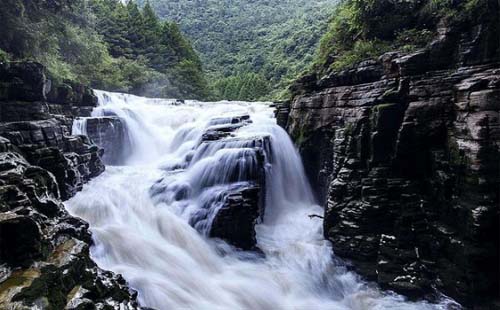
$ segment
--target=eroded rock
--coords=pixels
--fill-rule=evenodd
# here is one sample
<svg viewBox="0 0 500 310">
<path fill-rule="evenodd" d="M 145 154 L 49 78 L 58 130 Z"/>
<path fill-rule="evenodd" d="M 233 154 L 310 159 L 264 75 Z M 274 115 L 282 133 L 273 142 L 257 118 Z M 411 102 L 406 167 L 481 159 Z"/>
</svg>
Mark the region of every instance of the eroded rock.
<svg viewBox="0 0 500 310">
<path fill-rule="evenodd" d="M 51 83 L 46 79 L 44 67 L 35 63 L 5 63 L 0 66 L 0 309 L 19 309 L 139 309 L 136 292 L 130 290 L 121 276 L 99 269 L 90 257 L 89 248 L 92 241 L 87 223 L 68 214 L 61 201 L 76 195 L 85 182 L 105 171 L 100 157 L 103 151 L 84 137 L 70 136 L 72 119 L 95 104 L 95 97 L 88 88 L 71 83 L 67 93 L 58 88 L 57 94 L 49 96 L 53 102 L 46 102 Z"/>
<path fill-rule="evenodd" d="M 287 129 L 299 147 L 309 177 L 319 199 L 325 207 L 324 234 L 332 243 L 335 254 L 348 260 L 352 267 L 367 279 L 378 282 L 382 287 L 416 298 L 429 295 L 435 288 L 467 305 L 491 304 L 498 297 L 499 283 L 499 166 L 500 145 L 499 122 L 500 59 L 495 51 L 498 45 L 491 40 L 491 24 L 464 29 L 441 29 L 439 37 L 429 48 L 409 55 L 390 53 L 382 56 L 378 61 L 361 63 L 357 67 L 319 79 L 311 75 L 297 82 L 287 122 Z"/>
</svg>

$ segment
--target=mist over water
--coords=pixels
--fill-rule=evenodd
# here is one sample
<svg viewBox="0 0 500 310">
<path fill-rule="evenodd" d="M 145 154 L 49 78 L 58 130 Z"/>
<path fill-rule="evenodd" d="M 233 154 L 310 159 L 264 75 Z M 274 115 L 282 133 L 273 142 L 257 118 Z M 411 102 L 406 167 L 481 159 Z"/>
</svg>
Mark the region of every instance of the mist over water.
<svg viewBox="0 0 500 310">
<path fill-rule="evenodd" d="M 116 115 L 126 123 L 132 151 L 125 160 L 125 166 L 107 168 L 105 173 L 92 181 L 78 194 L 65 204 L 70 212 L 88 221 L 95 241 L 91 254 L 100 267 L 122 274 L 132 287 L 138 291 L 141 305 L 160 309 L 446 309 L 449 303 L 445 301 L 439 305 L 406 302 L 403 297 L 394 294 L 384 293 L 360 280 L 357 275 L 346 270 L 341 261 L 333 257 L 330 245 L 323 237 L 321 219 L 308 217 L 312 214 L 323 214 L 323 209 L 315 204 L 300 158 L 286 132 L 275 124 L 272 107 L 265 103 L 227 102 L 207 103 L 192 101 L 180 104 L 174 100 L 151 99 L 127 95 L 96 91 L 100 104 L 93 112 L 93 116 Z M 231 188 L 249 185 L 257 167 L 255 143 L 265 143 L 265 197 L 266 205 L 265 214 L 256 228 L 258 246 L 265 255 L 237 250 L 224 242 L 208 238 L 206 232 L 217 209 L 214 198 Z M 249 115 L 252 122 L 243 119 L 244 126 L 237 128 L 233 137 L 223 139 L 216 143 L 200 143 L 204 133 L 215 126 L 227 126 L 235 118 Z M 85 120 L 80 120 L 72 127 L 75 134 L 85 134 Z M 198 225 L 192 223 L 199 218 Z"/>
</svg>

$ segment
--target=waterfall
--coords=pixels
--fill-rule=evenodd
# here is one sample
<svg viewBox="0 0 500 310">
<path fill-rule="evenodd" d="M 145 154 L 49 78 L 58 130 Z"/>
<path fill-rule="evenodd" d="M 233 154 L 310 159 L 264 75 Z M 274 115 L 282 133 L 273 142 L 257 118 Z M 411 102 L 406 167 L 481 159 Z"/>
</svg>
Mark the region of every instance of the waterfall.
<svg viewBox="0 0 500 310">
<path fill-rule="evenodd" d="M 95 243 L 91 250 L 92 256 L 100 267 L 122 274 L 132 288 L 136 289 L 142 305 L 159 309 L 413 309 L 445 309 L 453 302 L 445 300 L 440 304 L 407 302 L 402 296 L 382 291 L 362 281 L 355 273 L 348 271 L 342 262 L 333 256 L 331 247 L 323 237 L 321 219 L 308 217 L 312 214 L 323 214 L 322 208 L 315 204 L 299 155 L 287 133 L 276 124 L 271 107 L 267 103 L 175 101 L 96 91 L 100 105 L 92 112 L 93 116 L 117 115 L 127 125 L 131 151 L 123 166 L 107 167 L 106 172 L 86 185 L 82 191 L 66 203 L 69 212 L 89 222 Z M 243 251 L 223 241 L 209 237 L 215 217 L 229 195 L 248 188 L 260 189 L 265 207 L 255 226 L 258 251 Z M 84 125 L 75 121 L 74 132 L 85 133 Z"/>
<path fill-rule="evenodd" d="M 77 118 L 73 121 L 72 130 L 72 134 L 75 135 L 87 135 L 87 118 L 83 117 L 79 118 Z"/>
</svg>

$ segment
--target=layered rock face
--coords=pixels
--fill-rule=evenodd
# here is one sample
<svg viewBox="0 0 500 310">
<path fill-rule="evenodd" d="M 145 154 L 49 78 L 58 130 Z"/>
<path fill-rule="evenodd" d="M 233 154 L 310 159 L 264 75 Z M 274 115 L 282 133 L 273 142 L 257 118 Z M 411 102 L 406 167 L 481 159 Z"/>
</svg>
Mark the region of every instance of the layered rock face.
<svg viewBox="0 0 500 310">
<path fill-rule="evenodd" d="M 107 165 L 123 165 L 131 153 L 131 144 L 126 123 L 116 116 L 103 116 L 99 117 L 90 117 L 80 118 L 74 121 L 81 127 L 81 131 L 89 138 L 91 142 L 103 149 L 103 153 L 101 157 L 102 161 Z"/>
<path fill-rule="evenodd" d="M 73 196 L 85 182 L 105 171 L 100 156 L 102 150 L 90 143 L 86 137 L 69 135 L 74 116 L 87 115 L 97 101 L 91 90 L 73 83 L 66 83 L 51 90 L 50 81 L 46 79 L 44 67 L 36 63 L 0 63 L 0 309 L 137 309 L 136 293 L 128 289 L 122 277 L 99 269 L 90 257 L 89 248 L 92 242 L 87 223 L 68 214 L 61 202 Z"/>
<path fill-rule="evenodd" d="M 499 23 L 498 4 L 481 24 L 439 28 L 439 37 L 427 48 L 409 55 L 394 53 L 385 54 L 377 61 L 367 61 L 349 70 L 319 79 L 311 75 L 303 78 L 294 86 L 296 95 L 292 103 L 278 106 L 278 117 L 299 146 L 308 175 L 325 210 L 324 230 L 326 238 L 332 241 L 335 254 L 347 260 L 358 273 L 384 287 L 412 297 L 421 297 L 436 288 L 466 305 L 490 304 L 499 298 L 499 246 L 500 76 Z"/>
</svg>

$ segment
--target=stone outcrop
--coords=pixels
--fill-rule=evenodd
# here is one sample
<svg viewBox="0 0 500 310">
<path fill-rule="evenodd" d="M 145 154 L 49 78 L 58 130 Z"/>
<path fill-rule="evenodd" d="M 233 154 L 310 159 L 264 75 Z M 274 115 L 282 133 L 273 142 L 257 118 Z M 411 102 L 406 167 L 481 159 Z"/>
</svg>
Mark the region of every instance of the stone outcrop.
<svg viewBox="0 0 500 310">
<path fill-rule="evenodd" d="M 219 238 L 235 246 L 244 250 L 255 250 L 257 245 L 255 226 L 263 214 L 262 209 L 261 200 L 263 194 L 259 185 L 255 184 L 243 187 L 232 190 L 223 199 L 223 204 L 218 210 L 211 225 L 209 236 L 213 238 Z"/>
<path fill-rule="evenodd" d="M 438 30 L 439 36 L 429 47 L 411 54 L 387 53 L 375 61 L 366 61 L 348 70 L 319 78 L 314 75 L 305 76 L 294 85 L 295 96 L 290 106 L 279 104 L 277 114 L 282 125 L 286 127 L 300 149 L 307 172 L 319 200 L 325 207 L 324 233 L 332 243 L 335 254 L 347 260 L 351 267 L 367 279 L 378 282 L 382 287 L 413 297 L 429 296 L 434 288 L 469 306 L 490 305 L 499 299 L 499 264 L 500 90 L 500 56 L 498 32 L 498 4 L 480 24 L 449 27 L 443 26 Z"/>
<path fill-rule="evenodd" d="M 81 126 L 85 126 L 85 132 L 88 138 L 99 147 L 103 149 L 102 161 L 107 165 L 123 165 L 131 152 L 131 144 L 126 123 L 116 116 L 104 116 L 102 117 L 88 117 L 77 121 L 83 122 Z"/>
<path fill-rule="evenodd" d="M 68 214 L 62 202 L 76 194 L 88 180 L 104 172 L 104 167 L 100 158 L 102 151 L 85 137 L 69 135 L 73 118 L 91 110 L 96 103 L 96 99 L 91 90 L 73 83 L 51 89 L 50 81 L 46 78 L 43 66 L 30 62 L 0 63 L 0 309 L 138 309 L 135 292 L 130 290 L 122 277 L 100 269 L 90 258 L 89 249 L 92 242 L 87 223 Z"/>
</svg>

